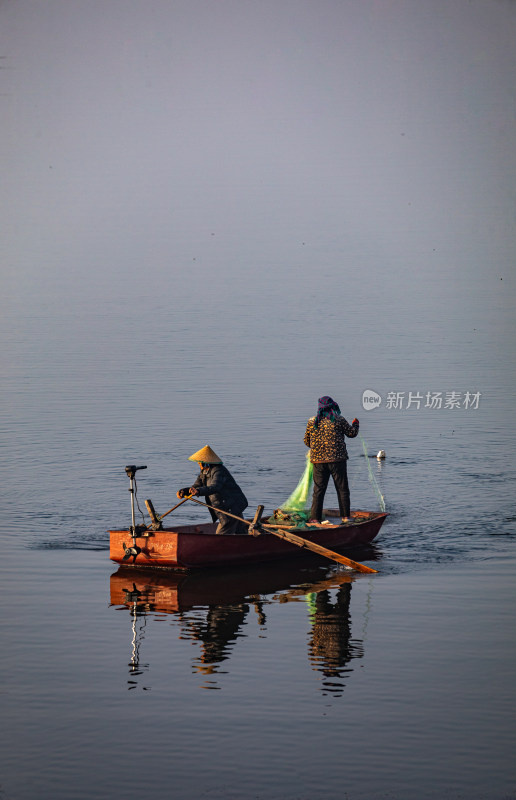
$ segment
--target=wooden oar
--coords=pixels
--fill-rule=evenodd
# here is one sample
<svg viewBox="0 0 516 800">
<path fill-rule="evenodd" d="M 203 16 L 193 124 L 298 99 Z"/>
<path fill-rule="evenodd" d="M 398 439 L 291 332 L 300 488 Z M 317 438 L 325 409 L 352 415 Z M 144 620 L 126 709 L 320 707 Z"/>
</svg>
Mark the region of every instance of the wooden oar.
<svg viewBox="0 0 516 800">
<path fill-rule="evenodd" d="M 275 529 L 268 525 L 264 525 L 265 528 L 275 535 L 285 540 L 302 548 L 306 548 L 318 554 L 334 560 L 357 571 L 365 573 L 376 573 L 376 570 L 339 554 L 322 546 L 298 536 L 298 535 L 283 530 Z"/>
<path fill-rule="evenodd" d="M 166 512 L 158 517 L 159 521 L 163 520 L 164 516 L 165 517 L 184 503 L 189 499 L 190 499 L 190 496 L 188 495 L 177 504 Z"/>
<path fill-rule="evenodd" d="M 364 573 L 377 573 L 377 571 L 360 563 L 355 561 L 315 543 L 305 539 L 293 533 L 278 529 L 270 525 L 261 522 L 260 525 L 274 535 L 291 543 L 301 548 L 305 548 L 328 558 L 355 570 Z M 255 525 L 254 520 L 251 522 L 233 514 L 227 511 L 223 511 L 190 496 L 189 499 L 193 502 L 201 505 L 245 523 L 249 527 Z"/>
<path fill-rule="evenodd" d="M 154 530 L 161 529 L 161 520 L 184 503 L 189 499 L 189 495 L 183 499 L 177 504 L 162 515 L 158 516 L 155 511 L 152 501 L 149 498 L 144 501 L 152 521 L 152 525 L 146 528 L 145 533 Z"/>
</svg>

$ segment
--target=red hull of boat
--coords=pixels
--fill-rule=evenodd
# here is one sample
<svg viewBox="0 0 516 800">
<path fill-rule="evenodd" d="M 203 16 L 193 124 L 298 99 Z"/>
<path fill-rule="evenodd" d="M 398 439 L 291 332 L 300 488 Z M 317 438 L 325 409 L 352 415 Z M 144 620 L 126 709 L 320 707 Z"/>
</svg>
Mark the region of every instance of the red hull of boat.
<svg viewBox="0 0 516 800">
<path fill-rule="evenodd" d="M 306 551 L 269 533 L 263 533 L 258 536 L 220 536 L 215 534 L 216 523 L 169 527 L 137 538 L 136 544 L 141 550 L 135 558 L 124 561 L 124 545 L 132 547 L 132 537 L 127 529 L 110 531 L 110 559 L 117 563 L 137 567 L 153 567 L 173 569 L 190 569 L 256 563 L 287 558 Z M 388 514 L 362 511 L 352 513 L 354 523 L 325 525 L 318 528 L 285 529 L 331 550 L 367 545 L 374 540 Z"/>
</svg>

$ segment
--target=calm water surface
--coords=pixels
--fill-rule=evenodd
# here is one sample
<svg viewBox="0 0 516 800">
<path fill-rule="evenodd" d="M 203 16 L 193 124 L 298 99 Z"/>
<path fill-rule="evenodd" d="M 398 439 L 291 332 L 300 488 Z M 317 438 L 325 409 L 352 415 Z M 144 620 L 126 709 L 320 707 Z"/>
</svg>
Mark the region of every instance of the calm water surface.
<svg viewBox="0 0 516 800">
<path fill-rule="evenodd" d="M 2 536 L 3 654 L 2 796 L 9 800 L 39 797 L 68 798 L 153 796 L 296 799 L 316 796 L 361 798 L 515 798 L 514 593 L 514 433 L 507 423 L 513 409 L 507 372 L 494 370 L 488 341 L 474 353 L 480 367 L 474 372 L 432 367 L 434 345 L 425 346 L 429 378 L 422 378 L 421 350 L 399 336 L 404 358 L 398 374 L 380 370 L 386 350 L 371 327 L 349 328 L 347 341 L 367 348 L 379 372 L 360 381 L 359 358 L 350 372 L 338 339 L 320 339 L 325 358 L 306 373 L 283 356 L 280 322 L 263 327 L 240 311 L 229 324 L 213 312 L 208 326 L 183 308 L 177 315 L 152 313 L 134 327 L 127 314 L 108 314 L 80 304 L 81 314 L 41 312 L 37 318 L 16 317 L 20 335 L 12 337 L 5 456 L 6 511 Z M 354 555 L 380 571 L 373 577 L 356 576 L 316 559 L 223 573 L 173 577 L 126 574 L 108 561 L 107 528 L 130 522 L 125 463 L 146 463 L 149 469 L 138 474 L 139 498 L 151 497 L 161 513 L 174 503 L 175 491 L 196 473 L 187 455 L 208 441 L 221 453 L 247 493 L 251 509 L 262 501 L 270 511 L 288 496 L 304 468 L 303 432 L 317 396 L 325 391 L 337 396 L 347 417 L 358 415 L 371 456 L 381 447 L 388 451 L 385 462 L 369 459 L 390 515 L 373 547 Z M 479 409 L 360 409 L 363 388 L 387 391 L 482 391 Z M 360 441 L 349 442 L 353 507 L 378 508 Z M 203 510 L 181 508 L 176 520 L 204 519 Z M 501 308 L 491 316 L 492 338 L 504 320 Z M 297 321 L 300 346 L 309 339 L 305 320 Z M 220 341 L 239 362 L 220 356 Z M 465 357 L 471 346 L 465 333 L 461 346 Z"/>
<path fill-rule="evenodd" d="M 136 599 L 130 577 L 108 567 L 105 553 L 45 552 L 24 554 L 25 567 L 13 564 L 2 581 L 3 605 L 4 674 L 2 743 L 4 797 L 128 797 L 173 795 L 181 797 L 307 798 L 319 795 L 356 798 L 505 798 L 514 796 L 514 639 L 511 633 L 515 607 L 514 559 L 495 558 L 396 575 L 354 579 L 322 564 L 173 580 L 162 577 L 135 579 L 141 593 Z"/>
</svg>

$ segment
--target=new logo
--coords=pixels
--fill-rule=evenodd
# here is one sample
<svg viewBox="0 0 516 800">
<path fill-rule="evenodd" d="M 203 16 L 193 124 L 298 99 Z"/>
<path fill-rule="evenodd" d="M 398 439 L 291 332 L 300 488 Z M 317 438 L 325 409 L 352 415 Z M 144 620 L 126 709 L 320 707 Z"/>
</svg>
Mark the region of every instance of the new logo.
<svg viewBox="0 0 516 800">
<path fill-rule="evenodd" d="M 372 410 L 380 406 L 382 402 L 382 398 L 379 394 L 372 390 L 367 389 L 363 392 L 362 399 L 362 405 L 365 410 Z"/>
</svg>

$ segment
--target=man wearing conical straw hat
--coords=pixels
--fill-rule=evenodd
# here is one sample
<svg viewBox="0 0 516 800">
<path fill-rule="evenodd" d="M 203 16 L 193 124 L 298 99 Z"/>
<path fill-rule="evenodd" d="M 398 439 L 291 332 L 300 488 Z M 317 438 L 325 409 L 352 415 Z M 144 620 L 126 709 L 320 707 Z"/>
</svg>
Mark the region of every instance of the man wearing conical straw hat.
<svg viewBox="0 0 516 800">
<path fill-rule="evenodd" d="M 177 492 L 177 497 L 181 498 L 186 495 L 205 497 L 207 503 L 215 509 L 209 508 L 213 521 L 219 523 L 216 530 L 216 534 L 247 534 L 247 527 L 244 523 L 234 519 L 223 513 L 225 511 L 241 517 L 245 508 L 249 505 L 243 492 L 221 460 L 208 444 L 188 458 L 191 461 L 197 462 L 201 472 L 192 486 L 181 489 Z"/>
</svg>

